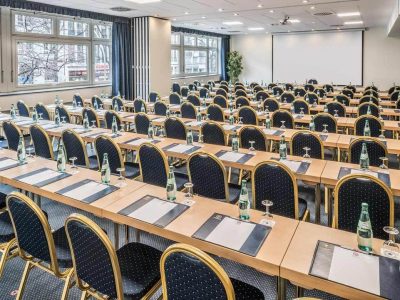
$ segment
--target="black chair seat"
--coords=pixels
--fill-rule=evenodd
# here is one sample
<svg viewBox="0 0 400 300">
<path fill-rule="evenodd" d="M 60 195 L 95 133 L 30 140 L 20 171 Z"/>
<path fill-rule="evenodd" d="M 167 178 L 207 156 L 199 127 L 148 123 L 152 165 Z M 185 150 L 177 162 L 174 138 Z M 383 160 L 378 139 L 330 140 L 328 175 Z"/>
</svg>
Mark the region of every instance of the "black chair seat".
<svg viewBox="0 0 400 300">
<path fill-rule="evenodd" d="M 99 169 L 97 157 L 95 154 L 94 156 L 90 156 L 88 157 L 89 161 L 89 168 L 93 170 L 97 170 Z"/>
<path fill-rule="evenodd" d="M 14 231 L 13 228 L 10 217 L 8 212 L 7 211 L 0 214 L 0 244 L 2 243 L 6 243 L 8 242 L 15 237 Z"/>
<path fill-rule="evenodd" d="M 135 178 L 136 177 L 140 175 L 140 168 L 138 163 L 126 162 L 125 163 L 125 177 L 129 179 Z"/>
<path fill-rule="evenodd" d="M 299 214 L 299 219 L 302 220 L 306 212 L 307 208 L 307 204 L 306 200 L 305 200 L 301 198 L 299 198 L 298 204 Z"/>
<path fill-rule="evenodd" d="M 238 300 L 246 300 L 250 299 L 255 300 L 260 300 L 264 299 L 264 296 L 262 292 L 257 288 L 251 285 L 236 279 L 230 278 L 234 289 L 235 295 L 235 299 Z"/>
<path fill-rule="evenodd" d="M 73 265 L 72 258 L 65 229 L 64 227 L 61 228 L 53 232 L 53 237 L 55 245 L 55 248 L 58 260 L 59 266 L 62 268 L 71 268 Z"/>
<path fill-rule="evenodd" d="M 0 192 L 0 209 L 2 209 L 6 207 L 6 200 L 5 202 L 7 195 L 5 194 Z"/>
<path fill-rule="evenodd" d="M 141 299 L 160 279 L 160 269 L 159 262 L 163 253 L 156 249 L 146 245 L 138 243 L 130 243 L 117 250 L 117 255 L 121 271 L 123 285 L 124 295 L 132 298 L 133 299 Z"/>
<path fill-rule="evenodd" d="M 234 203 L 238 201 L 239 197 L 240 197 L 241 187 L 240 185 L 236 185 L 236 184 L 229 183 L 228 185 L 229 193 L 229 201 L 230 203 Z"/>
<path fill-rule="evenodd" d="M 187 174 L 176 172 L 174 172 L 177 188 L 178 191 L 184 188 L 184 184 L 188 182 L 189 180 L 189 178 Z"/>
</svg>

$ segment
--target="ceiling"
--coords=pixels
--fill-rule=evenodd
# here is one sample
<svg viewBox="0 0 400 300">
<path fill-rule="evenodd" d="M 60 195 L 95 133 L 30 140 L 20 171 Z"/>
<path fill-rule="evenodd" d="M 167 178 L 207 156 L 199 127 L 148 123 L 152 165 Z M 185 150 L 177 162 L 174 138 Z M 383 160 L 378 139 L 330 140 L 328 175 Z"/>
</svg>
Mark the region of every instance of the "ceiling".
<svg viewBox="0 0 400 300">
<path fill-rule="evenodd" d="M 300 0 L 162 0 L 158 2 L 143 4 L 139 4 L 125 0 L 33 0 L 38 2 L 122 16 L 126 17 L 149 16 L 154 16 L 171 20 L 173 26 L 185 27 L 228 34 L 245 34 L 251 32 L 249 28 L 259 28 L 259 33 L 272 32 L 327 30 L 342 28 L 353 28 L 387 26 L 395 5 L 395 0 L 310 0 L 306 1 Z M 345 12 L 361 12 L 360 16 L 340 18 L 335 14 Z M 286 25 L 280 25 L 280 21 L 286 16 L 289 16 L 291 20 L 296 19 L 300 21 L 299 23 L 290 23 Z M 126 12 L 115 12 L 109 9 L 113 7 L 125 7 L 133 10 Z M 342 26 L 344 21 L 360 21 L 364 24 L 347 25 Z M 227 21 L 240 21 L 242 25 L 223 25 Z M 332 13 L 326 16 L 314 15 L 317 13 Z"/>
</svg>

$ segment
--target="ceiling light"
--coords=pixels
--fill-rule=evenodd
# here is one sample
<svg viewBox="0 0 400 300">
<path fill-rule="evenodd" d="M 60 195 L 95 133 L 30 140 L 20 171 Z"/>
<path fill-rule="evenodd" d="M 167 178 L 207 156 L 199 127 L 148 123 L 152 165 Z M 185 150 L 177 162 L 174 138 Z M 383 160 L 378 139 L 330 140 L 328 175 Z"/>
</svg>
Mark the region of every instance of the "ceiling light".
<svg viewBox="0 0 400 300">
<path fill-rule="evenodd" d="M 186 15 L 187 15 L 190 13 L 188 12 L 183 13 Z"/>
<path fill-rule="evenodd" d="M 239 16 L 239 14 L 237 13 L 232 14 L 235 16 Z"/>
<path fill-rule="evenodd" d="M 337 16 L 340 17 L 347 17 L 356 16 L 360 16 L 360 12 L 350 12 L 346 13 L 338 13 Z"/>
<path fill-rule="evenodd" d="M 262 4 L 258 4 L 257 7 L 258 8 L 262 8 L 264 6 Z"/>
<path fill-rule="evenodd" d="M 222 23 L 225 25 L 242 25 L 243 23 L 239 21 L 226 21 Z"/>
<path fill-rule="evenodd" d="M 302 2 L 305 4 L 309 2 L 308 0 L 303 0 Z"/>
<path fill-rule="evenodd" d="M 315 6 L 311 6 L 310 9 L 313 10 L 315 9 Z"/>
<path fill-rule="evenodd" d="M 218 11 L 221 12 L 224 10 L 221 8 L 219 8 Z"/>
<path fill-rule="evenodd" d="M 354 25 L 363 24 L 363 21 L 348 21 L 344 22 L 344 25 Z"/>
<path fill-rule="evenodd" d="M 206 19 L 206 16 L 203 16 L 200 18 L 205 19 Z"/>
<path fill-rule="evenodd" d="M 271 10 L 268 12 L 273 13 L 274 13 L 274 10 Z"/>
<path fill-rule="evenodd" d="M 171 20 L 175 21 L 178 19 L 174 18 Z"/>
<path fill-rule="evenodd" d="M 248 30 L 251 31 L 260 31 L 266 29 L 262 27 L 249 27 Z"/>
<path fill-rule="evenodd" d="M 289 19 L 288 22 L 293 23 L 300 23 L 300 20 L 296 19 Z"/>
<path fill-rule="evenodd" d="M 132 2 L 140 4 L 145 4 L 150 3 L 161 2 L 161 0 L 126 0 L 124 1 Z"/>
</svg>

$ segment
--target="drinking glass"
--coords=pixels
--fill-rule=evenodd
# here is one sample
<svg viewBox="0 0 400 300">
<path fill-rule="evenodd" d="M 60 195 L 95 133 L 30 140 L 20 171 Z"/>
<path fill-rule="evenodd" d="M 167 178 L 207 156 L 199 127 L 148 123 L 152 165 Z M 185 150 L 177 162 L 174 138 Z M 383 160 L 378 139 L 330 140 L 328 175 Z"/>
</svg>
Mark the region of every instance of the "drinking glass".
<svg viewBox="0 0 400 300">
<path fill-rule="evenodd" d="M 322 133 L 328 133 L 327 127 L 329 126 L 327 124 L 323 124 L 324 129 L 323 129 Z"/>
<path fill-rule="evenodd" d="M 243 120 L 243 117 L 239 117 L 239 121 L 238 124 L 242 125 L 243 123 L 242 118 Z"/>
<path fill-rule="evenodd" d="M 33 149 L 34 151 L 33 146 L 32 144 L 30 145 L 26 148 L 27 158 L 32 159 L 34 158 L 34 154 L 33 156 L 32 151 Z"/>
<path fill-rule="evenodd" d="M 389 226 L 386 226 L 382 229 L 389 235 L 389 239 L 383 243 L 381 250 L 382 255 L 388 257 L 392 258 L 396 258 L 399 254 L 400 248 L 399 250 L 399 246 L 395 243 L 395 237 L 399 234 L 399 230 L 397 228 Z"/>
<path fill-rule="evenodd" d="M 265 112 L 268 113 L 269 111 L 269 106 L 267 106 L 269 105 L 265 106 Z"/>
<path fill-rule="evenodd" d="M 338 110 L 334 110 L 335 114 L 334 112 L 334 117 L 337 118 L 339 117 L 338 112 Z"/>
<path fill-rule="evenodd" d="M 44 113 L 40 113 L 38 114 L 39 116 L 39 120 L 43 120 L 43 116 L 42 118 L 43 114 Z"/>
<path fill-rule="evenodd" d="M 263 207 L 264 205 L 266 209 L 265 210 L 264 216 L 267 216 L 271 218 L 273 217 L 271 213 L 270 212 L 270 207 L 273 206 L 273 202 L 269 200 L 263 200 L 262 203 Z"/>
<path fill-rule="evenodd" d="M 303 158 L 310 158 L 309 151 L 312 149 L 308 147 L 304 147 L 303 150 L 305 151 L 305 155 L 304 153 Z"/>
<path fill-rule="evenodd" d="M 382 161 L 382 163 L 379 167 L 382 169 L 388 169 L 388 158 L 386 157 L 382 157 L 378 158 Z"/>
<path fill-rule="evenodd" d="M 281 121 L 282 124 L 280 128 L 282 129 L 286 129 L 285 125 L 285 121 Z"/>
<path fill-rule="evenodd" d="M 252 154 L 253 153 L 257 150 L 254 148 L 255 141 L 249 141 L 250 146 L 249 150 Z"/>
<path fill-rule="evenodd" d="M 100 110 L 103 110 L 103 104 L 100 104 Z"/>
<path fill-rule="evenodd" d="M 164 128 L 162 127 L 161 126 L 160 131 L 159 137 L 162 138 L 164 137 Z"/>
<path fill-rule="evenodd" d="M 380 130 L 381 134 L 379 136 L 380 139 L 385 139 L 386 138 L 384 134 L 385 132 L 385 130 L 383 129 Z"/>
<path fill-rule="evenodd" d="M 304 116 L 304 108 L 300 108 L 300 116 Z"/>
<path fill-rule="evenodd" d="M 186 190 L 185 196 L 185 200 L 188 201 L 193 201 L 193 184 L 190 182 L 188 182 L 184 184 L 185 192 Z"/>
<path fill-rule="evenodd" d="M 77 157 L 72 157 L 69 159 L 72 163 L 72 164 L 71 168 L 72 174 L 76 174 L 80 171 L 78 171 L 78 167 L 75 164 L 76 159 L 77 161 Z"/>
<path fill-rule="evenodd" d="M 66 124 L 66 118 L 67 117 L 63 116 L 60 118 L 62 119 L 62 123 L 63 125 Z"/>
<path fill-rule="evenodd" d="M 125 170 L 125 168 L 117 168 L 116 170 L 119 174 L 118 181 L 116 185 L 116 186 L 121 188 L 127 185 L 125 181 L 125 178 L 123 174 L 124 174 Z"/>
<path fill-rule="evenodd" d="M 92 120 L 91 123 L 92 121 L 92 128 L 96 128 L 96 124 L 95 126 L 96 120 Z"/>
<path fill-rule="evenodd" d="M 287 104 L 287 97 L 284 97 L 284 99 L 283 103 Z"/>
</svg>

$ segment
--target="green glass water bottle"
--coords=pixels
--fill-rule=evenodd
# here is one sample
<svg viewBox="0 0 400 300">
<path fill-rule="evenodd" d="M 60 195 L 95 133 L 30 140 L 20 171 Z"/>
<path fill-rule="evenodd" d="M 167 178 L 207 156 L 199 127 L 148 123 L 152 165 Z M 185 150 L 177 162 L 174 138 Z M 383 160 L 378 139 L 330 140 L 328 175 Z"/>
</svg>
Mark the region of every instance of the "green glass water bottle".
<svg viewBox="0 0 400 300">
<path fill-rule="evenodd" d="M 309 130 L 311 131 L 315 131 L 315 129 L 314 116 L 311 116 L 311 120 L 309 126 Z"/>
<path fill-rule="evenodd" d="M 166 117 L 169 118 L 170 116 L 170 108 L 168 104 L 167 106 L 166 113 Z"/>
<path fill-rule="evenodd" d="M 369 121 L 367 120 L 366 119 L 364 128 L 363 132 L 364 136 L 369 136 L 367 137 L 371 136 L 370 126 L 369 125 Z"/>
<path fill-rule="evenodd" d="M 230 125 L 234 125 L 235 121 L 235 119 L 232 112 L 230 112 L 229 119 L 229 123 Z"/>
<path fill-rule="evenodd" d="M 188 131 L 186 137 L 187 146 L 188 145 L 192 145 L 193 143 L 193 134 L 190 126 L 188 129 Z"/>
<path fill-rule="evenodd" d="M 167 182 L 166 188 L 167 196 L 167 200 L 170 201 L 175 201 L 176 199 L 176 194 L 177 188 L 174 174 L 173 170 L 173 166 L 171 165 L 169 169 L 168 177 Z"/>
<path fill-rule="evenodd" d="M 271 127 L 271 121 L 269 112 L 267 112 L 266 117 L 265 125 L 266 129 L 270 129 Z"/>
<path fill-rule="evenodd" d="M 328 113 L 329 111 L 327 106 L 325 103 L 324 108 L 324 113 Z"/>
<path fill-rule="evenodd" d="M 199 110 L 196 115 L 196 120 L 197 122 L 201 122 L 202 120 L 202 115 Z"/>
<path fill-rule="evenodd" d="M 36 107 L 34 107 L 32 115 L 32 119 L 36 124 L 38 121 L 38 117 Z"/>
<path fill-rule="evenodd" d="M 110 184 L 111 177 L 111 173 L 108 158 L 108 153 L 104 153 L 102 165 L 101 170 L 101 182 L 104 184 Z"/>
<path fill-rule="evenodd" d="M 17 149 L 17 159 L 19 163 L 20 164 L 24 164 L 26 161 L 26 155 L 24 139 L 23 135 L 20 135 L 19 137 L 19 141 Z"/>
<path fill-rule="evenodd" d="M 367 149 L 366 143 L 362 143 L 362 148 L 360 156 L 360 168 L 363 170 L 367 170 L 369 167 L 369 157 Z"/>
<path fill-rule="evenodd" d="M 89 129 L 89 121 L 88 116 L 86 111 L 85 113 L 83 122 L 83 126 L 85 130 Z"/>
<path fill-rule="evenodd" d="M 114 135 L 118 133 L 118 125 L 116 120 L 116 116 L 113 116 L 112 126 L 111 127 L 113 136 Z"/>
<path fill-rule="evenodd" d="M 141 112 L 144 113 L 146 112 L 145 108 L 145 105 L 142 101 L 141 108 Z"/>
<path fill-rule="evenodd" d="M 60 117 L 59 112 L 57 109 L 55 112 L 55 117 L 54 119 L 55 125 L 60 126 Z"/>
<path fill-rule="evenodd" d="M 152 122 L 150 121 L 148 129 L 148 138 L 152 140 L 154 139 L 154 130 Z"/>
<path fill-rule="evenodd" d="M 368 210 L 368 204 L 366 203 L 362 203 L 361 208 L 361 212 L 357 228 L 357 236 L 358 248 L 363 251 L 368 252 L 372 252 L 372 246 L 373 232 L 371 223 Z"/>
<path fill-rule="evenodd" d="M 93 106 L 96 111 L 99 109 L 98 102 L 97 103 L 97 98 L 95 98 L 94 101 Z"/>
<path fill-rule="evenodd" d="M 240 195 L 238 203 L 239 211 L 239 218 L 242 220 L 249 220 L 250 218 L 250 201 L 247 186 L 247 182 L 246 180 L 242 180 L 241 189 Z"/>
<path fill-rule="evenodd" d="M 232 141 L 232 151 L 234 152 L 238 152 L 239 148 L 239 143 L 238 139 L 237 132 L 235 129 L 233 134 Z"/>
<path fill-rule="evenodd" d="M 280 160 L 285 160 L 287 157 L 287 147 L 285 139 L 285 137 L 286 136 L 282 135 L 280 141 L 279 150 Z"/>
<path fill-rule="evenodd" d="M 370 105 L 368 105 L 367 112 L 367 113 L 365 114 L 370 115 L 372 114 Z"/>
<path fill-rule="evenodd" d="M 62 173 L 64 173 L 66 170 L 66 160 L 65 156 L 63 143 L 61 139 L 58 146 L 57 161 L 57 170 Z"/>
<path fill-rule="evenodd" d="M 10 113 L 11 119 L 14 119 L 12 120 L 16 119 L 16 110 L 14 104 L 11 105 Z"/>
<path fill-rule="evenodd" d="M 74 94 L 72 104 L 74 110 L 77 106 L 76 97 Z"/>
</svg>

